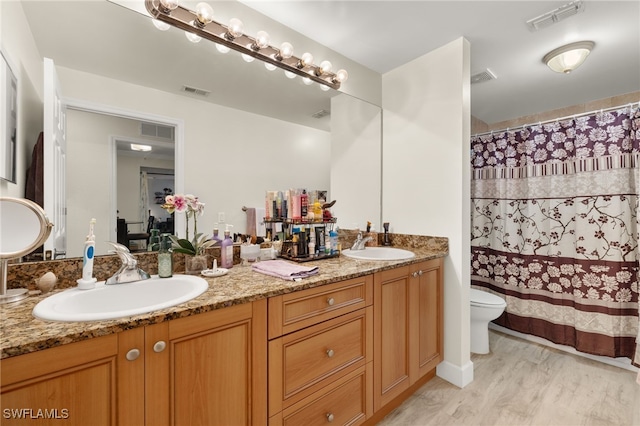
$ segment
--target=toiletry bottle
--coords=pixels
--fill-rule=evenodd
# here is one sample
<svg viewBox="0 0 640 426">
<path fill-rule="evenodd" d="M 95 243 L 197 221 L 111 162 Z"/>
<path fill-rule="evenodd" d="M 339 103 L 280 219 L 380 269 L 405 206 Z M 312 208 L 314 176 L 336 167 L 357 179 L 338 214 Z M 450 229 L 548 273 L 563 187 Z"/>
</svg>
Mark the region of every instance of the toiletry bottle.
<svg viewBox="0 0 640 426">
<path fill-rule="evenodd" d="M 304 190 L 303 188 L 300 198 L 301 218 L 306 218 L 308 213 L 308 195 L 305 188 Z"/>
<path fill-rule="evenodd" d="M 158 276 L 161 278 L 167 278 L 172 277 L 173 271 L 173 262 L 171 245 L 171 241 L 169 237 L 170 234 L 162 234 L 159 248 L 158 253 Z"/>
<path fill-rule="evenodd" d="M 231 268 L 233 265 L 233 242 L 230 235 L 230 232 L 227 224 L 227 229 L 225 229 L 224 234 L 224 239 L 221 244 L 221 268 Z"/>
<path fill-rule="evenodd" d="M 331 246 L 330 253 L 331 255 L 339 253 L 338 252 L 338 235 L 336 231 L 330 231 L 329 235 L 330 239 L 330 248 Z"/>
<path fill-rule="evenodd" d="M 212 239 L 217 242 L 217 244 L 219 247 L 222 242 L 222 238 L 220 238 L 219 234 L 218 223 L 215 223 L 214 225 Z"/>
<path fill-rule="evenodd" d="M 151 235 L 149 239 L 149 243 L 147 249 L 149 251 L 158 251 L 160 248 L 160 241 L 159 230 L 157 229 L 152 229 L 151 231 Z"/>
</svg>

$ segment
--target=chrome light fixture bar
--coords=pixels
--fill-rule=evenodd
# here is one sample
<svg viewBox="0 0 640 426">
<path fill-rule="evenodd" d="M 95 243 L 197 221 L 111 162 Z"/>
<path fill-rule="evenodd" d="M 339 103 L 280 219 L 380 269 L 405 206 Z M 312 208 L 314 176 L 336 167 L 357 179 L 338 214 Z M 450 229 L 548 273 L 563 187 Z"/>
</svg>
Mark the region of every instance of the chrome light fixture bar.
<svg viewBox="0 0 640 426">
<path fill-rule="evenodd" d="M 327 61 L 323 61 L 319 66 L 313 65 L 313 56 L 307 52 L 299 57 L 293 56 L 293 47 L 288 43 L 283 43 L 279 49 L 269 44 L 269 38 L 267 32 L 259 31 L 255 38 L 243 33 L 242 22 L 235 18 L 231 19 L 228 27 L 213 20 L 213 11 L 207 3 L 201 3 L 197 5 L 198 11 L 193 11 L 178 4 L 178 0 L 145 0 L 146 10 L 157 20 L 239 52 L 244 55 L 261 60 L 289 72 L 311 80 L 323 85 L 337 90 L 348 77 L 348 73 L 344 70 L 340 70 L 335 73 L 331 72 L 331 64 Z"/>
</svg>

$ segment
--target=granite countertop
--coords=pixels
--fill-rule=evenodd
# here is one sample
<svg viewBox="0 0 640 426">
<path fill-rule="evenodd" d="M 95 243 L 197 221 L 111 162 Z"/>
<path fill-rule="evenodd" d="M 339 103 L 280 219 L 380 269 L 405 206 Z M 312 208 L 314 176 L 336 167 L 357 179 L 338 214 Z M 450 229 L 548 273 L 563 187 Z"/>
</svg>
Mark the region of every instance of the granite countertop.
<svg viewBox="0 0 640 426">
<path fill-rule="evenodd" d="M 446 256 L 448 251 L 436 248 L 409 248 L 416 254 L 416 258 L 400 261 L 357 261 L 344 256 L 304 263 L 303 266 L 319 266 L 318 274 L 300 281 L 289 281 L 255 272 L 248 266 L 234 265 L 224 277 L 206 278 L 210 288 L 194 300 L 176 306 L 144 314 L 112 320 L 81 322 L 50 322 L 33 318 L 32 311 L 35 305 L 50 294 L 31 296 L 24 301 L 0 306 L 0 318 L 2 329 L 0 338 L 1 358 L 6 358 L 96 337 L 115 333 L 129 329 L 184 317 L 230 306 L 323 285 L 401 266 Z M 65 290 L 60 288 L 52 293 Z"/>
</svg>

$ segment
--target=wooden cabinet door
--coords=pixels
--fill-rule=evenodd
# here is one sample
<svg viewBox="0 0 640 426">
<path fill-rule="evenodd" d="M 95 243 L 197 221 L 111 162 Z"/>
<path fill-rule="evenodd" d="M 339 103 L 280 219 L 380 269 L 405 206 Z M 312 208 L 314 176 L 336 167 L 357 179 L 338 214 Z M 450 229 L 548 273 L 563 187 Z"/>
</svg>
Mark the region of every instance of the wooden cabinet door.
<svg viewBox="0 0 640 426">
<path fill-rule="evenodd" d="M 266 299 L 255 302 L 235 306 L 169 322 L 170 378 L 170 399 L 171 423 L 177 425 L 238 425 L 267 424 L 266 397 Z"/>
<path fill-rule="evenodd" d="M 409 267 L 402 267 L 374 274 L 374 401 L 374 412 L 385 405 L 410 386 L 410 360 L 409 356 L 410 326 L 410 294 Z"/>
<path fill-rule="evenodd" d="M 40 424 L 91 425 L 116 425 L 117 399 L 116 383 L 118 342 L 116 335 L 109 335 L 1 360 L 1 395 L 2 425 L 23 424 L 27 421 L 34 420 Z"/>
<path fill-rule="evenodd" d="M 435 368 L 442 361 L 443 351 L 443 276 L 442 259 L 435 259 L 410 266 L 410 271 L 411 329 L 410 333 L 411 367 L 411 384 Z"/>
</svg>

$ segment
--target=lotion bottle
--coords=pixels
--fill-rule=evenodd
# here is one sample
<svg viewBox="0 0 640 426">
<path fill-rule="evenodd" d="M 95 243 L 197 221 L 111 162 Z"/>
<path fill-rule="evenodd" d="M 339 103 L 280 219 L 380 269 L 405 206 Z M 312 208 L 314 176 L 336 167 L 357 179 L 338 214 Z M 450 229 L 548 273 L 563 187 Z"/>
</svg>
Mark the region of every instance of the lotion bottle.
<svg viewBox="0 0 640 426">
<path fill-rule="evenodd" d="M 221 267 L 226 269 L 232 268 L 233 264 L 233 244 L 228 227 L 233 225 L 226 225 L 226 228 L 224 232 L 224 238 L 221 244 Z"/>
<path fill-rule="evenodd" d="M 173 271 L 173 262 L 171 246 L 171 241 L 169 238 L 169 234 L 162 234 L 162 237 L 158 254 L 158 276 L 161 278 L 167 278 L 172 277 Z"/>
<path fill-rule="evenodd" d="M 219 246 L 221 244 L 223 240 L 222 239 L 219 235 L 219 232 L 218 223 L 215 223 L 214 225 L 212 239 L 218 243 Z"/>
</svg>

